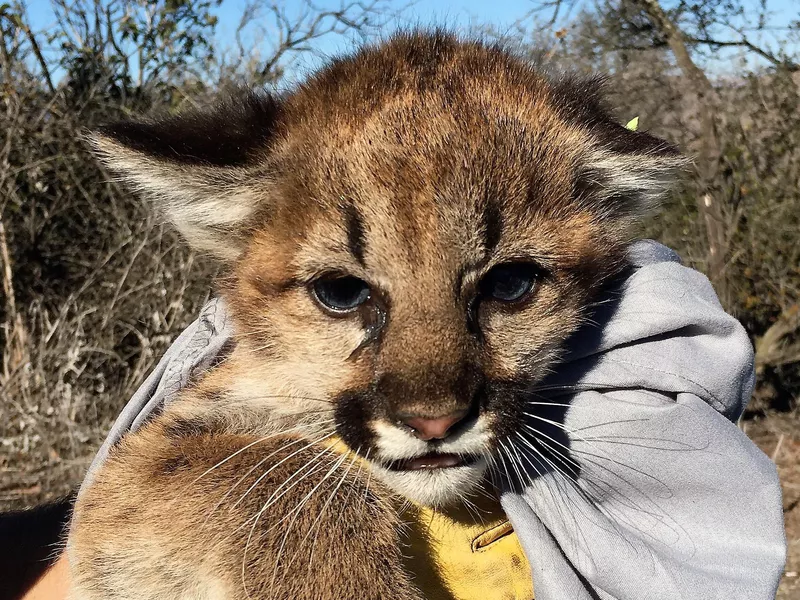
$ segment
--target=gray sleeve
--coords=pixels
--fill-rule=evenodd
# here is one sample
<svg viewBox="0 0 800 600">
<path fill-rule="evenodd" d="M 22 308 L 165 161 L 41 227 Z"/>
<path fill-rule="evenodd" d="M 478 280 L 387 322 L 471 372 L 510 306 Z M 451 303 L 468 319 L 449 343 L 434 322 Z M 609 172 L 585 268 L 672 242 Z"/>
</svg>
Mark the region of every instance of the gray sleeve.
<svg viewBox="0 0 800 600">
<path fill-rule="evenodd" d="M 111 447 L 119 441 L 124 434 L 137 428 L 176 396 L 179 391 L 188 385 L 194 376 L 208 368 L 219 358 L 231 336 L 231 325 L 224 302 L 215 297 L 204 306 L 199 317 L 175 340 L 149 376 L 136 392 L 121 412 L 92 462 L 81 486 L 81 491 L 88 486 L 97 470 L 107 457 Z"/>
<path fill-rule="evenodd" d="M 727 600 L 734 598 L 773 600 L 783 567 L 785 546 L 779 484 L 771 461 L 734 425 L 697 396 L 686 393 L 669 397 L 630 389 L 612 392 L 583 392 L 574 397 L 565 425 L 572 433 L 568 451 L 545 458 L 531 454 L 530 463 L 544 473 L 530 482 L 523 493 L 503 495 L 503 505 L 531 562 L 537 600 L 566 600 L 599 598 L 606 600 L 680 599 Z M 580 475 L 575 483 L 565 478 L 565 463 L 572 461 L 580 465 Z"/>
<path fill-rule="evenodd" d="M 750 397 L 754 380 L 752 347 L 741 325 L 723 311 L 706 277 L 683 266 L 663 247 L 651 242 L 636 244 L 633 255 L 637 267 L 619 292 L 606 298 L 591 323 L 571 341 L 568 361 L 537 390 L 532 390 L 526 425 L 504 463 L 524 464 L 525 488 L 508 489 L 501 500 L 531 563 L 537 600 L 731 599 L 773 600 L 786 558 L 780 486 L 774 464 L 734 424 Z"/>
</svg>

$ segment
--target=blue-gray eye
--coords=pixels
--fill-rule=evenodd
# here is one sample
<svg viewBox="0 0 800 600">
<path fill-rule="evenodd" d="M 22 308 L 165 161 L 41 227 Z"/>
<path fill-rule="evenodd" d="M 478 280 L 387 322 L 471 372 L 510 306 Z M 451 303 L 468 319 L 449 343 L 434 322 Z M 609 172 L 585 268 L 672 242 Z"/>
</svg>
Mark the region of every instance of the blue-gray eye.
<svg viewBox="0 0 800 600">
<path fill-rule="evenodd" d="M 370 289 L 366 282 L 353 276 L 342 276 L 319 279 L 313 283 L 313 294 L 319 303 L 325 308 L 336 313 L 346 313 L 354 310 L 367 301 L 370 297 Z"/>
<path fill-rule="evenodd" d="M 521 263 L 506 263 L 495 266 L 483 277 L 479 285 L 480 293 L 483 298 L 504 302 L 515 302 L 521 300 L 530 294 L 534 287 L 540 271 L 534 264 Z"/>
</svg>

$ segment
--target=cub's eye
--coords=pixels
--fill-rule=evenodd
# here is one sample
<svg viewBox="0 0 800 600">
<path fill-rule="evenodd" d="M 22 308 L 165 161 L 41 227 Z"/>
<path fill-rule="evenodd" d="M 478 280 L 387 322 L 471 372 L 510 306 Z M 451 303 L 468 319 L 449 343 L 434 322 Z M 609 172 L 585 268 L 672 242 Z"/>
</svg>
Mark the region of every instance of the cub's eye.
<svg viewBox="0 0 800 600">
<path fill-rule="evenodd" d="M 370 288 L 363 280 L 351 276 L 318 279 L 313 284 L 312 289 L 314 297 L 324 308 L 336 313 L 346 313 L 354 310 L 370 298 Z"/>
<path fill-rule="evenodd" d="M 495 266 L 483 277 L 479 285 L 480 293 L 483 298 L 509 303 L 521 300 L 532 291 L 541 271 L 531 263 L 519 263 L 506 263 Z"/>
</svg>

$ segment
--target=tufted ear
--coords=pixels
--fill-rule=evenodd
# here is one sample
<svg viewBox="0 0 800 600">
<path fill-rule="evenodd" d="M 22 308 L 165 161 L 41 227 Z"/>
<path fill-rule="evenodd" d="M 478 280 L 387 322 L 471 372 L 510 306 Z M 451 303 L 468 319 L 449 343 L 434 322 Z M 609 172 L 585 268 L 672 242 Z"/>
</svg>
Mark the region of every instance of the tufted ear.
<svg viewBox="0 0 800 600">
<path fill-rule="evenodd" d="M 566 117 L 576 122 L 590 134 L 591 143 L 575 176 L 576 196 L 583 201 L 590 202 L 599 214 L 612 218 L 633 218 L 652 211 L 658 207 L 690 162 L 675 146 L 646 132 L 638 131 L 638 117 L 636 129 L 624 126 L 615 120 L 607 100 L 609 84 L 605 76 L 585 76 L 574 74 L 563 74 L 554 81 L 553 95 L 555 103 Z"/>
<path fill-rule="evenodd" d="M 661 139 L 644 132 L 635 131 L 614 122 L 609 121 L 595 128 L 596 144 L 587 157 L 585 165 L 580 169 L 576 184 L 583 194 L 589 193 L 600 206 L 602 213 L 615 218 L 633 218 L 655 211 L 679 179 L 680 173 L 688 167 L 689 161 L 676 147 Z"/>
<path fill-rule="evenodd" d="M 260 158 L 264 157 L 274 136 L 280 116 L 280 106 L 271 95 L 240 91 L 204 111 L 192 111 L 159 120 L 122 122 L 103 127 L 89 135 L 90 142 L 103 163 L 137 191 L 154 202 L 168 220 L 172 222 L 192 246 L 209 252 L 224 260 L 233 260 L 240 254 L 242 226 L 257 208 L 258 196 L 247 183 Z"/>
</svg>

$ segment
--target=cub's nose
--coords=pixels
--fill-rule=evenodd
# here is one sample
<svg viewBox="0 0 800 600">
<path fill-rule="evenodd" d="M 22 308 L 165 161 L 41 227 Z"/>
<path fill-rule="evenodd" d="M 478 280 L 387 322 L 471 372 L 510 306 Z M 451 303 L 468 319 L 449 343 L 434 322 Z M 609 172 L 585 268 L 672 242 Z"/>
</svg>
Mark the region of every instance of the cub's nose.
<svg viewBox="0 0 800 600">
<path fill-rule="evenodd" d="M 413 429 L 415 437 L 424 441 L 429 441 L 435 439 L 444 439 L 450 434 L 452 427 L 466 416 L 467 410 L 462 410 L 444 416 L 433 418 L 429 418 L 411 415 L 400 419 L 404 424 Z"/>
</svg>

